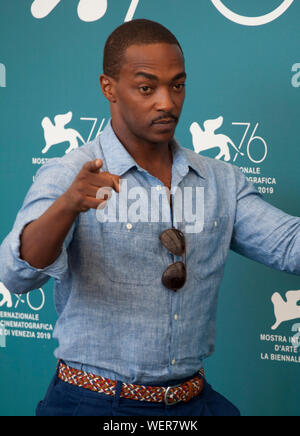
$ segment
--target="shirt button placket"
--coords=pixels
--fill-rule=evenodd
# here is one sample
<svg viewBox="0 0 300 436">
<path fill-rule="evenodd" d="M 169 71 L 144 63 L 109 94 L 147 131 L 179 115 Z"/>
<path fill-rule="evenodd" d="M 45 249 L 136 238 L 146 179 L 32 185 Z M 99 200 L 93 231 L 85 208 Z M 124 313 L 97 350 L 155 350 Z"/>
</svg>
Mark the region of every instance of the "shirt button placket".
<svg viewBox="0 0 300 436">
<path fill-rule="evenodd" d="M 173 319 L 176 321 L 178 321 L 179 316 L 176 312 L 176 314 L 174 314 Z M 176 364 L 176 360 L 174 357 L 171 361 L 171 365 L 174 366 Z"/>
</svg>

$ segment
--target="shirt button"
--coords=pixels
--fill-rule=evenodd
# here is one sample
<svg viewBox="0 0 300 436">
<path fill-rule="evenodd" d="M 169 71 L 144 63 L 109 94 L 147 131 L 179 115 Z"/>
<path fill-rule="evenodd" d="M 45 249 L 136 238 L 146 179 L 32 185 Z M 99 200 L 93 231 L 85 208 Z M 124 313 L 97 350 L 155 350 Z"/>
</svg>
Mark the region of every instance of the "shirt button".
<svg viewBox="0 0 300 436">
<path fill-rule="evenodd" d="M 178 319 L 178 314 L 175 314 L 174 316 L 174 320 L 177 321 Z"/>
<path fill-rule="evenodd" d="M 174 365 L 175 365 L 176 361 L 176 359 L 172 359 L 171 364 Z"/>
<path fill-rule="evenodd" d="M 162 187 L 161 185 L 157 185 L 156 188 L 158 191 L 161 191 Z"/>
<path fill-rule="evenodd" d="M 131 223 L 127 223 L 127 226 L 126 226 L 128 230 L 131 230 L 132 228 L 132 224 Z"/>
<path fill-rule="evenodd" d="M 214 221 L 214 226 L 215 228 L 218 227 L 218 221 Z"/>
</svg>

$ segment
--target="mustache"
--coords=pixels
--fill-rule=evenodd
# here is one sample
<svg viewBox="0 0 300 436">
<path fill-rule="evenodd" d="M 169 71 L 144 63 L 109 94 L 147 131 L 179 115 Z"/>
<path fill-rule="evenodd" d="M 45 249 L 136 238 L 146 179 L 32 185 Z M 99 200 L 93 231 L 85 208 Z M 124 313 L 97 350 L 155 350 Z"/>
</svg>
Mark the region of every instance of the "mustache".
<svg viewBox="0 0 300 436">
<path fill-rule="evenodd" d="M 178 117 L 177 117 L 174 115 L 170 113 L 166 113 L 168 112 L 165 113 L 158 117 L 153 120 L 152 119 L 152 124 L 160 121 L 161 120 L 167 119 L 169 118 L 173 119 L 177 124 L 178 120 Z"/>
</svg>

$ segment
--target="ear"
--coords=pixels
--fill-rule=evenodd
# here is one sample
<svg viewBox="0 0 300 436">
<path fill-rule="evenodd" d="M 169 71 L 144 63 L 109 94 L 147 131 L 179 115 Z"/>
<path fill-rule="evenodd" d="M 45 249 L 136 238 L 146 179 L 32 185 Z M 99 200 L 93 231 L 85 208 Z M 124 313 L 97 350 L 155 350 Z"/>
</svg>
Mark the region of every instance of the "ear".
<svg viewBox="0 0 300 436">
<path fill-rule="evenodd" d="M 103 94 L 111 103 L 115 103 L 116 102 L 115 91 L 115 80 L 112 78 L 104 74 L 101 74 L 99 80 L 101 89 L 102 89 Z"/>
</svg>

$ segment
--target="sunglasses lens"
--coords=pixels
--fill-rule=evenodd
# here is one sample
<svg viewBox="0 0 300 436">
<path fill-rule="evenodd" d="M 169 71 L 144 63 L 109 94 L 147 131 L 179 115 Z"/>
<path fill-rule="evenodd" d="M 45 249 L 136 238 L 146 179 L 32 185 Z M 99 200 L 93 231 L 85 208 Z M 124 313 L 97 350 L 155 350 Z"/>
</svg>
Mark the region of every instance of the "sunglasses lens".
<svg viewBox="0 0 300 436">
<path fill-rule="evenodd" d="M 176 229 L 167 229 L 160 235 L 160 239 L 163 245 L 173 254 L 178 256 L 182 256 L 185 251 L 185 239 L 183 234 L 180 230 Z"/>
<path fill-rule="evenodd" d="M 162 281 L 163 285 L 167 288 L 175 291 L 183 287 L 185 283 L 186 279 L 186 268 L 184 263 L 182 262 L 178 262 L 171 264 L 165 271 L 162 276 Z"/>
</svg>

